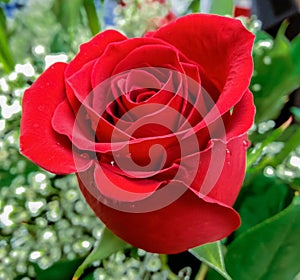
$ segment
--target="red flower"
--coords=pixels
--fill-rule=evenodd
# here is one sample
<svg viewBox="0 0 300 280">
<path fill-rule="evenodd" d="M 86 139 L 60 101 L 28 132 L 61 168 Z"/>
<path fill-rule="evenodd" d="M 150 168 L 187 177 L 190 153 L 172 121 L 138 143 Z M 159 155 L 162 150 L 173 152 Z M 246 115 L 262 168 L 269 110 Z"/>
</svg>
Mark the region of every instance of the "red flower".
<svg viewBox="0 0 300 280">
<path fill-rule="evenodd" d="M 254 36 L 243 27 L 240 21 L 219 16 L 193 14 L 181 18 L 142 38 L 128 39 L 118 32 L 111 30 L 100 33 L 90 41 L 82 45 L 78 54 L 69 64 L 57 63 L 44 72 L 40 77 L 24 94 L 21 127 L 21 152 L 37 164 L 51 172 L 59 174 L 76 173 L 82 191 L 87 201 L 98 216 L 112 232 L 133 245 L 156 253 L 176 253 L 198 245 L 224 238 L 240 225 L 239 216 L 232 207 L 240 189 L 244 177 L 248 130 L 252 125 L 255 111 L 251 94 L 248 87 L 253 68 L 251 54 Z"/>
</svg>

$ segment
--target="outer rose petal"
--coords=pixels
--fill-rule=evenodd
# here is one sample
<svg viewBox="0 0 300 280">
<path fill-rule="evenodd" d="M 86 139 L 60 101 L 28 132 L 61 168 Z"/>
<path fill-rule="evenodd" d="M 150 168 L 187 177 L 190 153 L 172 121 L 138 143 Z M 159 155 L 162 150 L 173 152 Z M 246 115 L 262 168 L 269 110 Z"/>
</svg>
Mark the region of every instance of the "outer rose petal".
<svg viewBox="0 0 300 280">
<path fill-rule="evenodd" d="M 226 138 L 228 142 L 231 138 L 232 138 L 236 137 L 245 133 L 250 129 L 254 121 L 255 109 L 252 92 L 251 93 L 248 89 L 242 98 L 234 107 L 234 109 L 232 115 L 228 115 L 224 118 L 224 122 L 226 127 Z"/>
<path fill-rule="evenodd" d="M 209 203 L 201 199 L 188 189 L 181 197 L 171 204 L 159 210 L 141 213 L 130 213 L 116 210 L 105 205 L 99 201 L 90 193 L 88 189 L 94 188 L 93 172 L 87 171 L 79 174 L 78 178 L 81 190 L 87 201 L 97 215 L 113 233 L 132 245 L 150 252 L 166 254 L 171 254 L 181 252 L 196 246 L 221 239 L 227 236 L 239 226 L 240 222 L 239 215 L 232 208 L 223 206 L 216 203 Z M 89 186 L 83 184 L 90 184 Z"/>
<path fill-rule="evenodd" d="M 177 48 L 190 59 L 198 63 L 202 70 L 201 77 L 202 83 L 205 89 L 211 94 L 213 99 L 216 99 L 213 87 L 216 86 L 220 94 L 217 104 L 221 115 L 227 111 L 239 101 L 248 87 L 252 73 L 253 67 L 252 57 L 251 57 L 254 35 L 245 29 L 239 20 L 222 17 L 214 15 L 193 14 L 181 18 L 161 28 L 155 32 L 153 32 L 148 36 L 161 39 Z"/>
<path fill-rule="evenodd" d="M 70 63 L 66 70 L 66 76 L 70 76 L 79 70 L 87 63 L 93 60 L 98 58 L 102 55 L 108 44 L 128 39 L 116 30 L 107 30 L 98 34 L 89 41 L 81 45 L 79 53 L 76 56 Z"/>
<path fill-rule="evenodd" d="M 232 206 L 240 190 L 245 174 L 247 139 L 247 134 L 232 139 L 226 144 L 221 141 L 213 140 L 213 146 L 200 154 L 200 163 L 198 167 L 198 170 L 193 183 L 190 188 L 198 195 L 203 197 L 204 200 L 209 201 L 212 199 L 222 204 Z M 196 167 L 192 167 L 193 161 L 193 156 L 183 159 L 183 162 L 192 166 L 186 166 L 187 169 Z"/>
<path fill-rule="evenodd" d="M 246 150 L 248 146 L 247 135 L 245 134 L 241 136 L 233 139 L 226 145 L 226 156 L 225 163 L 217 183 L 208 195 L 208 197 L 212 198 L 220 202 L 231 206 L 235 201 L 237 197 L 243 182 L 245 176 L 246 162 Z"/>
<path fill-rule="evenodd" d="M 76 92 L 75 95 L 73 91 L 70 87 L 68 83 L 68 78 L 69 78 L 78 71 L 85 65 L 90 62 L 100 57 L 103 53 L 106 48 L 110 43 L 122 41 L 128 39 L 123 35 L 115 30 L 108 30 L 98 34 L 89 41 L 81 45 L 79 53 L 76 56 L 69 64 L 65 71 L 66 81 L 66 90 L 68 98 L 75 112 L 81 106 L 76 97 Z M 90 80 L 90 76 L 86 76 L 86 79 Z M 87 84 L 87 81 L 84 82 Z"/>
<path fill-rule="evenodd" d="M 72 149 L 72 145 L 68 138 L 55 132 L 51 126 L 52 117 L 57 106 L 65 98 L 64 71 L 67 65 L 63 63 L 56 63 L 46 70 L 24 94 L 22 106 L 23 108 L 20 132 L 20 149 L 23 155 L 24 155 L 40 166 L 49 171 L 58 174 L 65 174 L 72 173 L 79 170 L 86 170 L 89 166 L 89 162 L 79 156 L 78 155 L 77 166 L 75 166 L 73 157 L 77 155 Z"/>
<path fill-rule="evenodd" d="M 106 167 L 98 165 L 96 165 L 94 173 L 94 177 L 96 184 L 102 195 L 115 200 L 120 201 L 131 202 L 144 199 L 149 196 L 163 184 L 163 182 L 152 180 L 146 179 L 148 178 L 138 180 L 130 178 L 117 174 L 107 166 Z"/>
</svg>

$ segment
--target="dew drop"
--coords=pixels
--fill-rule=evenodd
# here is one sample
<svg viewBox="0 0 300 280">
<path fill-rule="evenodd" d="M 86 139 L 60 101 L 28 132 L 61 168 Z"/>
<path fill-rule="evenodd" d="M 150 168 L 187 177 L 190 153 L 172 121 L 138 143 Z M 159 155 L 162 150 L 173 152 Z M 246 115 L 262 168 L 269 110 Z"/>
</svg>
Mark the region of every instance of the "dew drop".
<svg viewBox="0 0 300 280">
<path fill-rule="evenodd" d="M 113 161 L 110 162 L 111 166 L 114 166 L 115 162 Z"/>
<path fill-rule="evenodd" d="M 229 163 L 230 163 L 231 153 L 229 149 L 226 149 L 226 162 Z"/>
<path fill-rule="evenodd" d="M 243 140 L 243 145 L 246 150 L 250 145 L 250 142 L 247 140 Z"/>
</svg>

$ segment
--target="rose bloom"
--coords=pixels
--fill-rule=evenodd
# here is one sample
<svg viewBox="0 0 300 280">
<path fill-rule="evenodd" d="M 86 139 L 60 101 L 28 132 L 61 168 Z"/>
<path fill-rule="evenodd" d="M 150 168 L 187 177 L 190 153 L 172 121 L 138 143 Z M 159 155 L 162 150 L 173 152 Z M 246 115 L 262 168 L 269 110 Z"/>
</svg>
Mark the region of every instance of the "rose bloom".
<svg viewBox="0 0 300 280">
<path fill-rule="evenodd" d="M 115 30 L 109 30 L 102 32 L 80 47 L 79 53 L 68 63 L 57 63 L 48 68 L 24 94 L 20 141 L 21 153 L 46 170 L 58 174 L 76 173 L 80 188 L 88 203 L 95 213 L 112 232 L 132 245 L 151 252 L 172 254 L 226 237 L 240 225 L 239 215 L 232 207 L 241 187 L 245 173 L 246 150 L 248 145 L 247 133 L 253 122 L 255 110 L 252 95 L 248 89 L 253 67 L 251 54 L 254 36 L 237 20 L 213 15 L 193 14 L 182 17 L 141 38 L 129 39 Z"/>
</svg>

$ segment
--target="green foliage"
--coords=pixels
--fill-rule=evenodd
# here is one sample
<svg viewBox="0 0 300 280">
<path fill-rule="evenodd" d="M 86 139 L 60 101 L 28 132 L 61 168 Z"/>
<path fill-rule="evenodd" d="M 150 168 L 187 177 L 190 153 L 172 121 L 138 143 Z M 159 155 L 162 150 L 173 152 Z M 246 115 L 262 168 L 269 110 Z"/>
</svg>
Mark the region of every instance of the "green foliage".
<svg viewBox="0 0 300 280">
<path fill-rule="evenodd" d="M 225 268 L 223 252 L 222 251 L 222 246 L 220 241 L 216 241 L 218 242 L 209 243 L 189 250 L 191 253 L 201 261 L 205 263 L 210 267 L 219 273 L 223 276 L 228 280 L 231 280 L 231 278 L 227 273 Z"/>
<path fill-rule="evenodd" d="M 191 12 L 196 13 L 200 11 L 200 1 L 198 0 L 195 0 L 191 1 L 191 2 L 188 8 L 188 11 L 193 11 Z"/>
<path fill-rule="evenodd" d="M 91 31 L 92 35 L 94 35 L 98 33 L 101 29 L 100 24 L 97 13 L 94 0 L 84 0 L 83 3 L 87 16 L 89 27 Z"/>
<path fill-rule="evenodd" d="M 11 51 L 8 43 L 7 32 L 6 19 L 3 11 L 1 7 L 0 8 L 0 66 L 3 65 L 3 70 L 7 73 L 11 72 L 14 68 L 14 59 L 11 53 Z"/>
<path fill-rule="evenodd" d="M 208 12 L 209 14 L 226 15 L 232 16 L 233 14 L 234 2 L 233 0 L 224 0 L 220 1 L 216 0 L 212 0 L 210 1 L 209 2 L 209 10 Z M 190 11 L 194 13 L 200 12 L 200 6 L 201 0 L 192 0 L 188 8 L 188 11 Z"/>
<path fill-rule="evenodd" d="M 53 10 L 55 14 L 63 29 L 69 32 L 71 40 L 75 35 L 76 27 L 78 25 L 80 17 L 80 9 L 82 5 L 83 1 L 84 0 L 55 0 L 53 8 Z"/>
<path fill-rule="evenodd" d="M 274 177 L 267 177 L 263 174 L 259 174 L 246 186 L 242 190 L 236 203 L 235 207 L 238 211 L 241 217 L 242 223 L 240 227 L 234 234 L 235 236 L 240 234 L 244 232 L 250 228 L 280 212 L 280 211 L 284 209 L 286 202 L 288 198 L 288 185 L 283 181 L 278 178 Z"/>
<path fill-rule="evenodd" d="M 211 0 L 211 5 L 209 13 L 213 14 L 224 15 L 228 15 L 232 16 L 233 14 L 234 1 L 232 0 L 225 0 L 221 1 L 217 0 Z"/>
<path fill-rule="evenodd" d="M 76 259 L 68 261 L 67 260 L 63 260 L 54 264 L 54 265 L 49 268 L 45 270 L 40 269 L 38 265 L 35 265 L 36 277 L 37 280 L 47 280 L 51 279 L 60 280 L 72 279 L 72 277 L 77 268 L 83 260 L 82 258 L 80 259 Z"/>
<path fill-rule="evenodd" d="M 296 107 L 291 107 L 291 108 L 290 110 L 294 117 L 297 122 L 300 123 L 300 108 Z"/>
<path fill-rule="evenodd" d="M 259 147 L 251 149 L 249 153 L 248 152 L 247 163 L 247 167 L 251 167 L 261 156 L 263 152 L 264 149 L 273 142 L 277 140 L 282 134 L 290 124 L 291 120 L 289 120 L 280 127 L 272 131 L 271 131 L 270 135 L 266 136 L 264 136 L 264 140 L 260 143 Z"/>
<path fill-rule="evenodd" d="M 299 254 L 300 248 L 299 238 L 300 232 L 300 225 L 299 221 L 300 211 L 300 198 L 297 194 L 289 207 L 275 216 L 250 229 L 240 236 L 229 246 L 225 261 L 227 269 L 232 278 L 238 280 L 289 280 L 293 279 L 300 270 Z M 257 205 L 257 207 L 263 207 L 263 205 Z"/>
<path fill-rule="evenodd" d="M 74 275 L 73 280 L 76 280 L 80 278 L 84 272 L 84 270 L 91 266 L 93 262 L 103 260 L 103 259 L 108 257 L 112 254 L 118 251 L 131 247 L 131 246 L 122 240 L 120 239 L 112 233 L 106 228 L 105 228 L 101 238 L 98 244 L 94 249 L 88 256 L 80 266 L 79 266 Z"/>
<path fill-rule="evenodd" d="M 288 41 L 284 34 L 288 23 L 284 23 L 281 27 L 275 39 L 275 40 L 264 32 L 260 31 L 256 34 L 256 39 L 253 54 L 255 70 L 251 83 L 251 88 L 255 98 L 255 104 L 257 108 L 256 118 L 256 122 L 264 121 L 278 117 L 280 111 L 286 102 L 290 93 L 300 86 L 300 36 L 296 37 L 292 42 Z"/>
</svg>

